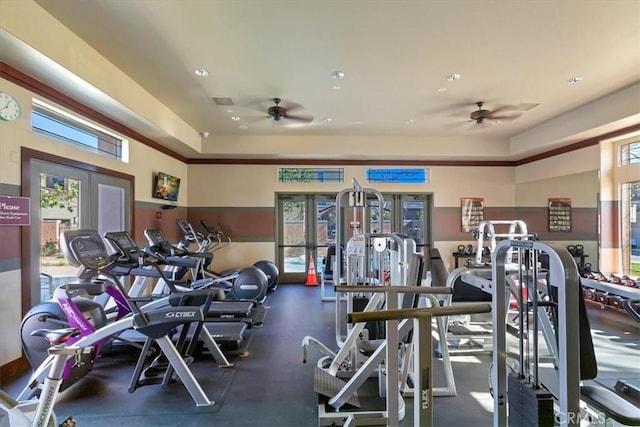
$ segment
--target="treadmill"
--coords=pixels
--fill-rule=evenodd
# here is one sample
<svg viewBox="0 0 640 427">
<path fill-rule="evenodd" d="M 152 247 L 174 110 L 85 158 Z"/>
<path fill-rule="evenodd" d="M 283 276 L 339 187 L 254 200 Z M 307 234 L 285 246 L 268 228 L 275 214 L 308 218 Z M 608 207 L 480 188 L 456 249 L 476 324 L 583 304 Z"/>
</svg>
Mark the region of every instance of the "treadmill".
<svg viewBox="0 0 640 427">
<path fill-rule="evenodd" d="M 130 298 L 135 301 L 149 301 L 148 306 L 158 305 L 158 307 L 168 304 L 166 295 L 153 295 L 145 296 L 142 291 L 146 287 L 140 284 L 150 279 L 165 280 L 168 287 L 172 290 L 172 294 L 180 293 L 171 280 L 167 278 L 156 259 L 150 260 L 149 254 L 141 251 L 127 231 L 107 232 L 104 237 L 114 249 L 133 263 L 137 263 L 137 267 L 129 268 L 128 274 L 136 277 L 129 293 Z M 239 311 L 234 301 L 212 301 L 209 309 L 205 316 L 205 327 L 223 352 L 231 353 L 242 352 L 246 343 L 244 335 L 250 324 L 245 320 L 251 318 L 251 309 L 242 306 L 243 311 Z"/>
</svg>

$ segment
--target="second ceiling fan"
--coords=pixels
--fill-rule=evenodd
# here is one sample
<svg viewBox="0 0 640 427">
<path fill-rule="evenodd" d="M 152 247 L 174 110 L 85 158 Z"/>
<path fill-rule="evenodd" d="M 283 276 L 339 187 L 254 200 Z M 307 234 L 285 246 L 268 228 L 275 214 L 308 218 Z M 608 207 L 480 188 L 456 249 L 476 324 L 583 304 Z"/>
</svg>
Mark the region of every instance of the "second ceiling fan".
<svg viewBox="0 0 640 427">
<path fill-rule="evenodd" d="M 269 117 L 271 117 L 275 122 L 279 122 L 283 120 L 289 120 L 298 122 L 303 123 L 309 123 L 313 121 L 313 117 L 311 116 L 292 115 L 290 112 L 294 110 L 302 109 L 303 107 L 298 104 L 288 102 L 287 107 L 280 105 L 283 101 L 278 97 L 272 99 L 274 105 L 268 108 L 267 112 Z"/>
<path fill-rule="evenodd" d="M 507 107 L 501 107 L 491 111 L 492 110 L 483 109 L 484 103 L 483 101 L 479 101 L 475 103 L 477 104 L 478 109 L 474 111 L 470 114 L 470 121 L 474 121 L 478 124 L 482 124 L 486 120 L 498 121 L 513 120 L 519 117 L 519 114 L 505 114 L 502 112 L 508 111 L 513 108 Z"/>
</svg>

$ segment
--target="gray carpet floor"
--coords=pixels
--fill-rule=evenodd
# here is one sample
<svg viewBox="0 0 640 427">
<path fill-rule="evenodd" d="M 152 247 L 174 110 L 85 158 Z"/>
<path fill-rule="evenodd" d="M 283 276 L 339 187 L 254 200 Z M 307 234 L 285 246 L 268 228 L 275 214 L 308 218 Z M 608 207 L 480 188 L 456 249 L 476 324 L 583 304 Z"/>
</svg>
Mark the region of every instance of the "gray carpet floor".
<svg viewBox="0 0 640 427">
<path fill-rule="evenodd" d="M 334 302 L 321 302 L 319 288 L 296 285 L 281 285 L 269 297 L 265 305 L 267 311 L 263 327 L 248 330 L 248 354 L 228 356 L 234 368 L 222 369 L 206 358 L 197 358 L 191 366 L 204 390 L 217 405 L 197 409 L 180 383 L 173 383 L 164 388 L 157 385 L 145 386 L 132 393 L 126 391 L 136 356 L 121 354 L 103 356 L 88 376 L 64 392 L 56 409 L 59 417 L 74 416 L 79 427 L 134 426 L 302 427 L 318 425 L 318 398 L 313 389 L 314 366 L 321 354 L 313 348 L 309 354 L 309 364 L 302 363 L 301 341 L 305 335 L 314 336 L 331 347 L 335 347 Z M 489 354 L 454 355 L 452 359 L 458 395 L 454 397 L 436 397 L 434 401 L 434 426 L 487 427 L 493 424 L 492 405 L 488 384 Z M 611 386 L 615 379 L 625 379 L 640 386 L 640 334 L 637 325 L 624 315 L 589 306 L 588 310 L 600 369 L 597 381 L 606 386 Z M 413 426 L 412 399 L 406 399 L 407 413 L 400 426 Z M 440 361 L 434 362 L 434 385 L 438 386 L 443 377 Z M 26 377 L 5 388 L 13 396 L 25 385 Z"/>
</svg>

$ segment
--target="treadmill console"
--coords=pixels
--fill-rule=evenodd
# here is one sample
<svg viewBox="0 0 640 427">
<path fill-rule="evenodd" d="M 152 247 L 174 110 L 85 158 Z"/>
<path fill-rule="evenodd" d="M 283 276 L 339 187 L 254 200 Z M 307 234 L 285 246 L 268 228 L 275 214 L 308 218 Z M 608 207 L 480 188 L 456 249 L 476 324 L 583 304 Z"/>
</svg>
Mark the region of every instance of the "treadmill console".
<svg viewBox="0 0 640 427">
<path fill-rule="evenodd" d="M 201 219 L 201 224 L 205 229 L 208 233 L 212 234 L 216 234 L 216 232 L 215 230 L 209 223 L 206 219 Z"/>
<path fill-rule="evenodd" d="M 129 261 L 137 261 L 137 258 L 140 256 L 141 252 L 139 248 L 132 238 L 130 234 L 126 231 L 122 231 L 118 232 L 107 232 L 104 237 L 108 240 L 110 244 L 124 256 L 128 257 Z"/>
<path fill-rule="evenodd" d="M 183 219 L 179 219 L 176 221 L 178 226 L 181 230 L 186 240 L 191 241 L 195 241 L 196 239 L 192 226 L 184 220 Z"/>
<path fill-rule="evenodd" d="M 158 246 L 164 245 L 169 243 L 165 236 L 160 230 L 156 229 L 146 229 L 144 233 L 148 241 L 151 245 Z"/>
<path fill-rule="evenodd" d="M 86 234 L 78 234 L 70 239 L 67 244 L 69 249 L 79 263 L 88 270 L 97 270 L 107 265 L 110 259 L 100 235 L 96 232 L 90 232 Z"/>
</svg>

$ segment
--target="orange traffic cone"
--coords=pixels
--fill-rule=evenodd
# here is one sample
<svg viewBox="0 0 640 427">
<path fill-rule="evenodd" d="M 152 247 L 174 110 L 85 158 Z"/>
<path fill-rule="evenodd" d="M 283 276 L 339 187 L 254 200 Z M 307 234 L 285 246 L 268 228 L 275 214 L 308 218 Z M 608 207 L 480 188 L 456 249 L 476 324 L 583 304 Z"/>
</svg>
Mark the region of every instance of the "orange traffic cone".
<svg viewBox="0 0 640 427">
<path fill-rule="evenodd" d="M 318 283 L 315 266 L 314 262 L 313 257 L 310 257 L 310 259 L 309 268 L 305 285 L 308 286 L 316 286 L 319 284 Z"/>
</svg>

